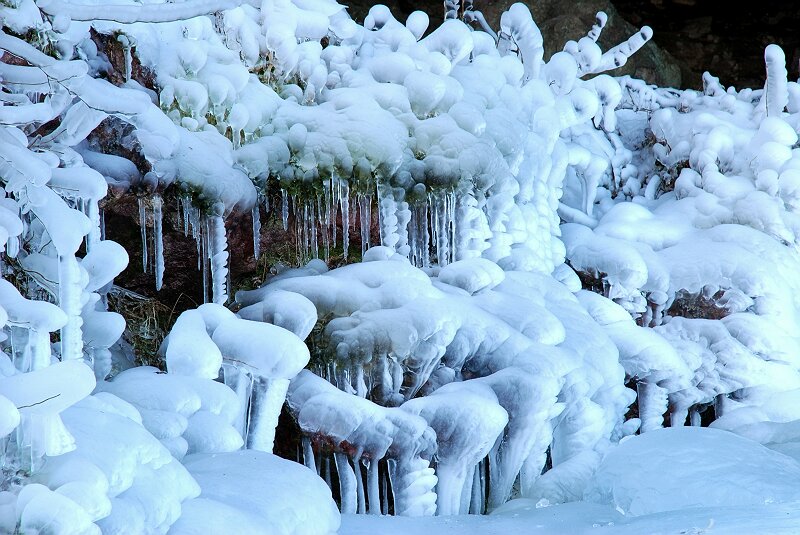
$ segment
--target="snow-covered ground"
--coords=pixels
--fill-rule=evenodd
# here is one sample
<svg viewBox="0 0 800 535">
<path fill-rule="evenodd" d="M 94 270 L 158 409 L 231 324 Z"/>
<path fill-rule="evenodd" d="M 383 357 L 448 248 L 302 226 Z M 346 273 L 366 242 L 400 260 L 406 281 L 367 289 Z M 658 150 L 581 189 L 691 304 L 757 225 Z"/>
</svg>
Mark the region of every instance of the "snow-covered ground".
<svg viewBox="0 0 800 535">
<path fill-rule="evenodd" d="M 797 483 L 800 473 L 800 465 L 793 459 L 768 450 L 756 443 L 724 431 L 698 428 L 674 428 L 652 432 L 625 440 L 604 458 L 585 492 L 583 501 L 552 505 L 543 500 L 518 499 L 508 502 L 487 516 L 469 515 L 427 518 L 412 518 L 366 515 L 342 515 L 341 535 L 475 534 L 521 535 L 530 534 L 670 534 L 678 535 L 710 533 L 751 535 L 760 534 L 797 533 L 800 528 L 800 494 Z"/>
<path fill-rule="evenodd" d="M 344 535 L 439 535 L 640 535 L 702 535 L 706 534 L 735 535 L 796 535 L 800 529 L 800 502 L 740 507 L 692 508 L 630 518 L 624 517 L 611 507 L 579 502 L 538 508 L 532 503 L 521 499 L 521 503 L 509 502 L 509 509 L 489 516 L 464 516 L 420 518 L 360 515 L 343 515 L 339 534 Z"/>
</svg>

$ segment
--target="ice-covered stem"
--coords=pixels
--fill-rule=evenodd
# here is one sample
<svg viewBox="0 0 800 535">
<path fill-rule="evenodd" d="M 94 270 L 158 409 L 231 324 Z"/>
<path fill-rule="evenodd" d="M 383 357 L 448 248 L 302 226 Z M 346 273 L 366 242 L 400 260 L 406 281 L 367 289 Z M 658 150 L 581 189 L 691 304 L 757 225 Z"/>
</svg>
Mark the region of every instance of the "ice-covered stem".
<svg viewBox="0 0 800 535">
<path fill-rule="evenodd" d="M 176 4 L 128 5 L 81 5 L 62 0 L 40 0 L 36 6 L 50 16 L 65 16 L 72 20 L 81 21 L 92 21 L 97 20 L 118 22 L 124 24 L 139 23 L 158 23 L 179 21 L 233 8 L 246 4 L 255 7 L 260 7 L 261 2 L 257 0 L 190 0 Z"/>
<path fill-rule="evenodd" d="M 587 35 L 591 40 L 596 42 L 599 38 L 607 22 L 608 17 L 606 13 L 600 10 L 596 15 L 595 23 L 592 28 Z"/>
<path fill-rule="evenodd" d="M 767 116 L 774 116 L 779 117 L 788 104 L 788 86 L 785 54 L 780 46 L 771 44 L 766 47 L 764 54 L 767 75 L 766 80 L 764 94 L 764 106 Z"/>
<path fill-rule="evenodd" d="M 82 306 L 81 299 L 83 289 L 80 268 L 74 255 L 59 255 L 58 260 L 59 282 L 59 306 L 67 314 L 67 323 L 61 330 L 61 360 L 76 360 L 83 358 L 83 344 L 81 327 L 83 323 L 81 315 Z"/>
<path fill-rule="evenodd" d="M 444 20 L 454 19 L 458 19 L 459 9 L 460 9 L 461 1 L 459 0 L 444 0 Z"/>
<path fill-rule="evenodd" d="M 481 11 L 465 11 L 464 16 L 464 20 L 466 23 L 477 22 L 481 29 L 492 37 L 496 42 L 498 38 L 498 34 L 494 31 L 486 20 L 485 17 Z"/>
<path fill-rule="evenodd" d="M 668 390 L 645 380 L 637 383 L 639 415 L 641 422 L 641 432 L 646 432 L 663 427 L 663 418 L 668 406 Z"/>
<path fill-rule="evenodd" d="M 497 35 L 487 22 L 482 12 L 474 9 L 474 5 L 472 0 L 464 0 L 463 21 L 468 24 L 476 21 L 483 31 L 491 35 L 494 40 L 497 41 Z"/>
<path fill-rule="evenodd" d="M 649 26 L 644 26 L 635 34 L 626 41 L 614 47 L 603 54 L 597 66 L 587 74 L 598 73 L 615 69 L 625 65 L 629 57 L 636 53 L 642 47 L 652 38 L 653 32 Z"/>
<path fill-rule="evenodd" d="M 543 61 L 544 48 L 542 35 L 538 27 L 535 23 L 527 6 L 521 3 L 515 3 L 505 12 L 501 15 L 500 30 L 498 37 L 498 49 L 502 55 L 515 52 L 519 54 L 524 67 L 524 81 L 538 78 Z"/>
<path fill-rule="evenodd" d="M 211 267 L 212 289 L 212 302 L 220 304 L 224 304 L 228 299 L 227 287 L 228 265 L 229 254 L 227 250 L 227 238 L 223 215 L 215 215 L 208 218 L 209 244 L 209 254 Z"/>
</svg>

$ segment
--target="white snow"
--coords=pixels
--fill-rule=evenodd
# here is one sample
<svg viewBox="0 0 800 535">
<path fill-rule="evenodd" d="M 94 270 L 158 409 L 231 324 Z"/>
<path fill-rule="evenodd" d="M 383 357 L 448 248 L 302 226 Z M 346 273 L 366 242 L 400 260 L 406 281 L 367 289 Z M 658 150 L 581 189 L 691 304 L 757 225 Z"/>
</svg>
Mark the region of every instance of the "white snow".
<svg viewBox="0 0 800 535">
<path fill-rule="evenodd" d="M 776 44 L 766 47 L 764 89 L 727 89 L 706 72 L 702 91 L 659 88 L 613 73 L 653 37 L 647 25 L 607 51 L 597 44 L 608 17 L 601 12 L 588 32 L 545 59 L 543 37 L 527 6 L 513 3 L 493 30 L 473 2 L 446 2 L 446 21 L 439 25 L 419 11 L 399 22 L 387 6 L 374 6 L 361 26 L 334 0 L 14 1 L 0 5 L 0 101 L 0 268 L 0 454 L 0 531 L 71 533 L 335 533 L 345 512 L 341 533 L 499 532 L 797 532 L 800 375 L 800 217 L 800 85 L 788 79 L 785 54 Z M 102 210 L 110 196 L 137 196 L 143 265 L 157 292 L 171 280 L 166 242 L 177 198 L 185 234 L 196 241 L 202 281 L 197 308 L 181 311 L 158 353 L 167 368 L 120 366 L 126 317 L 109 309 L 108 292 L 129 261 L 128 251 L 104 237 Z M 251 217 L 255 257 L 265 248 L 260 206 L 295 235 L 299 268 L 274 267 L 262 288 L 236 292 L 230 266 L 240 216 Z M 280 415 L 285 401 L 299 428 L 295 463 L 271 455 Z M 113 65 L 103 40 L 119 47 L 124 64 Z M 388 518 L 390 508 L 396 516 L 448 515 L 444 520 Z M 347 265 L 328 269 L 340 253 Z"/>
</svg>

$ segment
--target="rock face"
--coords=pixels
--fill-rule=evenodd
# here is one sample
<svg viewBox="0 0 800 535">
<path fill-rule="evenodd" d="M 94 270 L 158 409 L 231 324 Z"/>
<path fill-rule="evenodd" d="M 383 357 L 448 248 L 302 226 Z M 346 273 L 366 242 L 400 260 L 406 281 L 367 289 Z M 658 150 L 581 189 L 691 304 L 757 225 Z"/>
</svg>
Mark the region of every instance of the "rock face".
<svg viewBox="0 0 800 535">
<path fill-rule="evenodd" d="M 720 78 L 722 84 L 756 88 L 762 86 L 764 81 L 763 51 L 768 44 L 777 43 L 785 50 L 790 79 L 797 79 L 800 56 L 800 34 L 796 32 L 798 17 L 795 3 L 778 0 L 766 0 L 756 3 L 743 4 L 735 9 L 730 9 L 730 4 L 708 0 L 614 0 L 614 4 L 621 16 L 635 25 L 648 24 L 654 29 L 653 41 L 675 58 L 681 68 L 684 87 L 700 87 L 702 72 L 707 71 Z"/>
<path fill-rule="evenodd" d="M 535 2 L 526 2 L 545 39 L 545 59 L 562 48 L 566 41 L 583 37 L 593 25 L 597 11 L 604 11 L 608 16 L 608 21 L 599 41 L 603 50 L 616 46 L 640 29 L 623 18 L 608 0 L 590 0 L 578 2 L 559 0 L 539 0 Z M 681 69 L 673 57 L 651 41 L 632 57 L 626 65 L 609 73 L 613 75 L 630 75 L 661 86 L 682 87 Z M 414 4 L 403 0 L 389 0 L 384 4 L 388 5 L 397 19 L 403 20 L 415 9 L 424 10 L 434 22 L 442 19 L 443 13 L 442 3 L 429 1 Z M 517 0 L 502 0 L 498 1 L 476 0 L 474 4 L 476 10 L 480 10 L 492 28 L 498 29 L 500 17 Z M 362 21 L 372 3 L 368 0 L 357 0 L 348 3 L 351 16 L 358 21 Z"/>
</svg>

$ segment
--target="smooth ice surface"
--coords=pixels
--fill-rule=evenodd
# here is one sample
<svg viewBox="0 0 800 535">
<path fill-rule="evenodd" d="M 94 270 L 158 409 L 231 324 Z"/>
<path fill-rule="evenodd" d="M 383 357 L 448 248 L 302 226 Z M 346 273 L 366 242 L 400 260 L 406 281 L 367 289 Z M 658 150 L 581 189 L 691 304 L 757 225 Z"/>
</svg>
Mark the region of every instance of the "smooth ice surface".
<svg viewBox="0 0 800 535">
<path fill-rule="evenodd" d="M 184 458 L 184 464 L 203 489 L 201 498 L 219 502 L 244 513 L 236 513 L 233 518 L 236 526 L 246 526 L 252 517 L 247 515 L 255 515 L 268 520 L 269 532 L 278 535 L 326 535 L 336 533 L 340 523 L 338 510 L 325 483 L 304 466 L 282 459 L 271 454 L 257 451 L 239 451 L 230 453 L 191 455 Z M 186 523 L 188 533 L 204 525 L 213 525 L 214 519 L 207 520 L 208 516 L 215 516 L 222 508 L 215 506 L 209 508 L 191 507 L 189 515 L 181 521 Z"/>
<path fill-rule="evenodd" d="M 797 481 L 800 476 L 800 464 L 791 458 L 768 449 L 755 442 L 722 430 L 694 427 L 662 429 L 629 438 L 608 453 L 599 466 L 585 494 L 588 500 L 611 505 L 632 516 L 638 516 L 697 507 L 738 506 L 751 506 L 799 501 L 800 497 Z"/>
<path fill-rule="evenodd" d="M 545 535 L 589 535 L 593 534 L 612 535 L 670 535 L 712 533 L 718 532 L 733 535 L 751 535 L 755 533 L 768 533 L 778 535 L 791 535 L 797 533 L 800 519 L 797 509 L 800 502 L 791 502 L 783 504 L 696 508 L 628 518 L 623 516 L 611 507 L 581 502 L 538 508 L 534 502 L 528 500 L 510 501 L 507 509 L 490 516 L 468 516 L 419 518 L 397 517 L 376 517 L 368 515 L 343 515 L 340 535 L 425 535 L 431 533 L 446 535 L 482 535 L 494 533 L 512 535 L 540 534 Z"/>
</svg>

